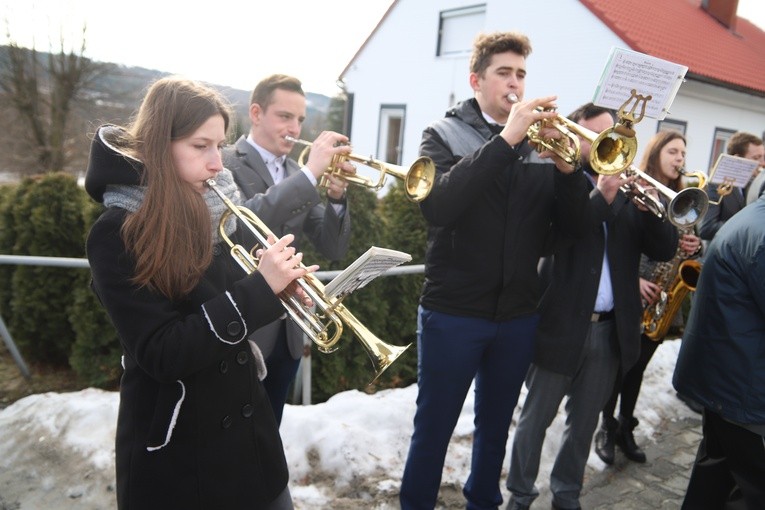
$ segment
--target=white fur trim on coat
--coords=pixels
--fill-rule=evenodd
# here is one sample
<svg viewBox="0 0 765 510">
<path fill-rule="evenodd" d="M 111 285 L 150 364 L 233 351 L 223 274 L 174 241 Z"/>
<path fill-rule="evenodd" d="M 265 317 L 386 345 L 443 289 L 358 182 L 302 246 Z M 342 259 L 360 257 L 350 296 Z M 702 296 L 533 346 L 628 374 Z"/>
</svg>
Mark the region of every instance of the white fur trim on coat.
<svg viewBox="0 0 765 510">
<path fill-rule="evenodd" d="M 174 409 L 171 421 L 169 425 L 164 443 L 158 446 L 147 446 L 147 451 L 155 451 L 160 449 L 167 445 L 171 441 L 172 432 L 175 426 L 180 409 L 186 393 L 185 386 L 181 379 L 176 381 L 181 387 L 181 395 L 174 408 Z"/>
<path fill-rule="evenodd" d="M 219 335 L 214 326 L 211 319 L 208 314 L 204 304 L 202 306 L 202 310 L 205 317 L 211 330 L 219 340 L 227 344 L 232 345 L 238 344 L 240 342 L 248 336 L 248 330 L 246 322 L 241 313 L 236 303 L 230 293 L 227 290 L 225 293 L 229 300 L 232 304 L 238 315 L 241 321 L 244 326 L 242 334 L 239 339 L 234 341 L 230 341 L 226 340 Z"/>
</svg>

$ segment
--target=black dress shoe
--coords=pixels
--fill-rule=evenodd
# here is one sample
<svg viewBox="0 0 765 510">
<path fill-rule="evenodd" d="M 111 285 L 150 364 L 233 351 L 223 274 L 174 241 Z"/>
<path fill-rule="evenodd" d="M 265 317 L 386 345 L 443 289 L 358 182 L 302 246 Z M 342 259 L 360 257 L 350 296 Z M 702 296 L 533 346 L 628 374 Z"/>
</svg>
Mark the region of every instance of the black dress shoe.
<svg viewBox="0 0 765 510">
<path fill-rule="evenodd" d="M 530 506 L 528 505 L 524 505 L 515 500 L 511 497 L 505 509 L 506 510 L 529 510 Z"/>
<path fill-rule="evenodd" d="M 552 510 L 581 510 L 581 506 L 573 507 L 574 508 L 564 507 L 557 506 L 553 501 L 552 506 Z"/>
<path fill-rule="evenodd" d="M 623 452 L 627 458 L 635 462 L 642 463 L 646 463 L 646 456 L 640 447 L 636 444 L 633 433 L 634 428 L 638 425 L 638 420 L 632 416 L 628 418 L 621 416 L 619 418 L 619 426 L 616 434 L 615 443 Z"/>
<path fill-rule="evenodd" d="M 614 463 L 615 455 L 615 436 L 618 425 L 617 420 L 612 417 L 604 417 L 600 428 L 597 432 L 595 438 L 595 451 L 599 458 L 606 464 L 611 465 Z"/>
</svg>

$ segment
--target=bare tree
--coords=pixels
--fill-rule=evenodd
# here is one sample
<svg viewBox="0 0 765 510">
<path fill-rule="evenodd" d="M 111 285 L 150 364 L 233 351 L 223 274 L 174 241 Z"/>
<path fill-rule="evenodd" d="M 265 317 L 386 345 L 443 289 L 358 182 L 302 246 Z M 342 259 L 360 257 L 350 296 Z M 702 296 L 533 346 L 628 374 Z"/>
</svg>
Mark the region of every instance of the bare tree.
<svg viewBox="0 0 765 510">
<path fill-rule="evenodd" d="M 22 126 L 24 135 L 16 143 L 17 148 L 27 160 L 30 173 L 64 171 L 77 135 L 70 135 L 69 127 L 73 102 L 79 99 L 85 87 L 100 73 L 101 65 L 94 62 L 84 56 L 86 45 L 86 28 L 83 24 L 81 44 L 78 51 L 72 50 L 67 51 L 64 37 L 59 38 L 59 51 L 42 54 L 33 47 L 29 49 L 19 46 L 7 30 L 6 35 L 8 40 L 6 65 L 0 67 L 0 90 L 3 100 L 15 111 Z"/>
</svg>

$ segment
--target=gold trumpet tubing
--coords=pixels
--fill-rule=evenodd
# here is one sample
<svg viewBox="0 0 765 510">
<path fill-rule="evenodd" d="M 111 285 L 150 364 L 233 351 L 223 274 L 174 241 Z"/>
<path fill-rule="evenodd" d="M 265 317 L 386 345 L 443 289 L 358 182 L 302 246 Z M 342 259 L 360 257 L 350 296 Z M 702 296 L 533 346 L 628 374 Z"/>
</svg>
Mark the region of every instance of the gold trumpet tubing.
<svg viewBox="0 0 765 510">
<path fill-rule="evenodd" d="M 622 172 L 632 163 L 637 151 L 637 142 L 634 134 L 629 136 L 620 130 L 620 123 L 600 133 L 596 133 L 560 115 L 548 121 L 570 139 L 575 147 L 568 155 L 576 154 L 576 158 L 571 160 L 564 154 L 556 153 L 571 164 L 579 158 L 579 138 L 585 139 L 591 143 L 590 156 L 589 160 L 591 168 L 597 173 L 605 175 L 614 175 Z M 527 135 L 531 141 L 545 145 L 539 135 L 540 123 L 535 123 L 527 130 Z M 545 111 L 538 107 L 536 111 Z"/>
<path fill-rule="evenodd" d="M 374 383 L 382 374 L 411 344 L 404 346 L 397 346 L 388 344 L 379 339 L 371 332 L 343 305 L 338 305 L 337 312 L 347 326 L 360 341 L 371 361 L 375 369 L 375 377 L 369 384 Z"/>
<path fill-rule="evenodd" d="M 343 173 L 336 165 L 337 163 L 333 162 L 329 169 L 325 172 L 320 181 L 320 186 L 324 187 L 328 187 L 329 184 L 328 177 L 332 176 L 343 180 L 350 184 L 366 187 L 374 191 L 381 189 L 385 183 L 386 170 L 383 168 L 377 168 L 369 164 L 375 162 L 367 160 L 362 163 L 366 166 L 380 170 L 380 177 L 376 183 L 367 177 L 356 175 L 348 175 Z M 348 157 L 342 159 L 345 160 L 359 161 Z"/>
<path fill-rule="evenodd" d="M 404 181 L 407 198 L 414 202 L 420 202 L 428 196 L 435 180 L 435 165 L 430 157 L 420 156 L 408 169 L 398 165 L 389 164 L 375 159 L 354 154 L 334 155 L 330 165 L 320 179 L 319 185 L 325 188 L 329 186 L 328 176 L 333 176 L 343 180 L 350 184 L 366 187 L 374 191 L 381 189 L 385 183 L 388 174 Z M 380 176 L 376 183 L 371 179 L 363 176 L 346 174 L 338 167 L 339 163 L 349 160 L 380 172 Z M 285 135 L 285 140 L 307 146 L 299 155 L 298 164 L 303 167 L 312 144 L 313 143 Z"/>
<path fill-rule="evenodd" d="M 557 115 L 555 118 L 543 121 L 539 121 L 532 124 L 527 131 L 527 135 L 530 141 L 554 153 L 569 164 L 576 164 L 580 156 L 580 143 L 578 138 L 567 125 L 570 121 L 564 117 Z M 564 138 L 543 138 L 540 133 L 544 127 L 555 128 Z M 536 111 L 543 112 L 547 110 L 537 106 Z M 564 143 L 567 141 L 571 143 Z"/>
<path fill-rule="evenodd" d="M 331 311 L 327 313 L 327 319 L 333 322 L 335 330 L 331 336 L 324 335 L 329 328 L 322 325 L 319 331 L 312 331 L 304 321 L 305 307 L 292 296 L 291 299 L 285 299 L 280 295 L 280 300 L 290 316 L 301 328 L 320 348 L 331 349 L 339 340 L 342 334 L 342 324 L 336 316 Z M 266 225 L 250 210 L 238 206 L 232 202 L 217 187 L 213 178 L 207 181 L 208 187 L 213 190 L 229 209 L 225 212 L 235 216 L 249 230 L 263 249 L 270 247 L 267 237 L 274 235 Z M 223 238 L 232 249 L 232 255 L 244 270 L 249 274 L 257 269 L 257 261 L 242 247 L 231 242 L 225 232 L 225 221 L 220 221 L 219 228 Z M 307 284 L 305 278 L 296 280 L 298 285 L 320 310 L 329 310 L 331 306 L 311 285 Z M 304 268 L 303 264 L 299 265 Z"/>
<path fill-rule="evenodd" d="M 394 346 L 387 344 L 374 335 L 357 320 L 338 300 L 326 296 L 326 290 L 323 284 L 313 275 L 309 273 L 295 281 L 299 286 L 321 311 L 318 315 L 311 313 L 292 295 L 286 295 L 283 291 L 279 297 L 288 314 L 317 345 L 321 352 L 332 352 L 343 331 L 344 323 L 361 343 L 371 359 L 376 376 L 369 384 L 373 383 L 411 344 L 404 346 Z M 266 225 L 250 210 L 236 205 L 232 202 L 218 189 L 214 179 L 210 179 L 205 182 L 226 205 L 229 212 L 239 219 L 250 231 L 263 248 L 269 247 L 268 237 L 273 235 Z M 218 226 L 222 236 L 232 248 L 232 254 L 249 275 L 253 271 L 248 268 L 257 268 L 257 260 L 243 248 L 233 243 L 225 232 L 225 221 L 221 221 Z"/>
</svg>

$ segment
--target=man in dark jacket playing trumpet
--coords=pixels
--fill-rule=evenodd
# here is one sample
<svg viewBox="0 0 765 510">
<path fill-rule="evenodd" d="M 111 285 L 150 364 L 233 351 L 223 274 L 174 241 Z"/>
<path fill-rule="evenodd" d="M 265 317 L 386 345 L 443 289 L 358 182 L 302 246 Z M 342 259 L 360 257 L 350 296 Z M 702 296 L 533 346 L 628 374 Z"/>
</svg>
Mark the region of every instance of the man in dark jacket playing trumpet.
<svg viewBox="0 0 765 510">
<path fill-rule="evenodd" d="M 537 329 L 533 360 L 526 379 L 528 392 L 514 437 L 507 486 L 512 495 L 508 509 L 527 509 L 539 494 L 535 485 L 545 433 L 555 417 L 563 397 L 568 395 L 566 428 L 561 446 L 552 469 L 550 484 L 554 509 L 577 509 L 588 455 L 600 412 L 609 397 L 618 373 L 626 372 L 638 359 L 641 311 L 638 272 L 641 253 L 645 253 L 658 260 L 668 260 L 674 255 L 677 244 L 677 229 L 646 210 L 641 211 L 621 189 L 631 178 L 599 175 L 589 166 L 590 142 L 582 140 L 582 163 L 585 167 L 590 193 L 590 203 L 587 234 L 579 239 L 558 236 L 555 242 L 551 283 L 542 301 L 540 323 Z M 612 127 L 614 120 L 612 111 L 588 103 L 572 113 L 569 118 L 592 131 L 599 132 Z"/>
<path fill-rule="evenodd" d="M 474 98 L 459 103 L 424 131 L 420 153 L 433 159 L 438 173 L 430 195 L 420 205 L 429 227 L 424 286 L 418 320 L 418 393 L 413 435 L 401 486 L 400 501 L 403 510 L 435 508 L 447 447 L 471 383 L 475 379 L 475 427 L 471 473 L 463 489 L 468 509 L 495 508 L 502 503 L 499 481 L 511 419 L 531 356 L 541 285 L 536 266 L 548 240 L 555 234 L 582 235 L 588 206 L 585 176 L 573 166 L 551 152 L 536 154 L 525 136 L 531 124 L 557 115 L 537 108 L 553 107 L 555 96 L 523 101 L 526 71 L 525 60 L 531 49 L 527 36 L 515 33 L 480 34 L 475 41 L 469 76 Z M 558 131 L 543 129 L 543 136 L 560 137 Z"/>
</svg>

